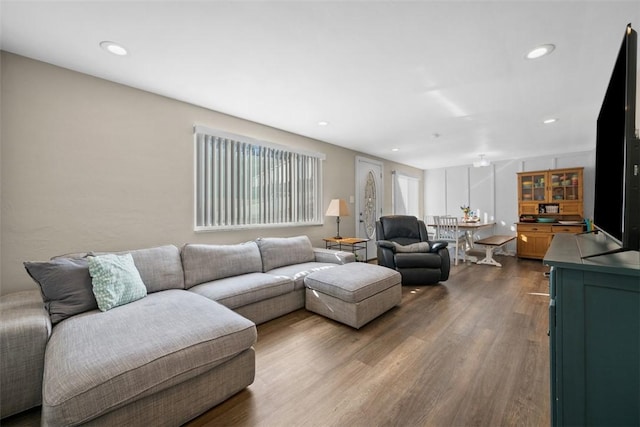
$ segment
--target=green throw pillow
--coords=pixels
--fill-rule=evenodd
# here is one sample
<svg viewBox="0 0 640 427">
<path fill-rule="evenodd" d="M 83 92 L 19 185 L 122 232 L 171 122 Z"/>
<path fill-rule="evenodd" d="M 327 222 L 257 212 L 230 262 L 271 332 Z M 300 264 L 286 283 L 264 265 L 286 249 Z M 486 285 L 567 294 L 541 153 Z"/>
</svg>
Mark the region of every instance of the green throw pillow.
<svg viewBox="0 0 640 427">
<path fill-rule="evenodd" d="M 142 298 L 147 294 L 146 288 L 136 267 L 131 254 L 119 255 L 111 254 L 92 257 L 88 257 L 89 271 L 92 278 L 93 293 L 94 293 L 98 306 L 101 311 L 107 311 L 115 307 L 129 303 Z"/>
</svg>

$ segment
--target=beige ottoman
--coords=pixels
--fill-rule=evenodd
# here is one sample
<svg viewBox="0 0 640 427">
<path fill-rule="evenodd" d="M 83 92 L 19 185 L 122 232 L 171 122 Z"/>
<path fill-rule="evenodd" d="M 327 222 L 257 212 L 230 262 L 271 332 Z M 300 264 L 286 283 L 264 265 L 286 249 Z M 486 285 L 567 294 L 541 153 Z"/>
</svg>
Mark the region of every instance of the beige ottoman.
<svg viewBox="0 0 640 427">
<path fill-rule="evenodd" d="M 400 304 L 402 295 L 401 276 L 397 271 L 384 267 L 372 264 L 355 262 L 317 271 L 308 275 L 304 280 L 306 288 L 306 309 L 358 329 L 367 323 L 393 307 Z"/>
</svg>

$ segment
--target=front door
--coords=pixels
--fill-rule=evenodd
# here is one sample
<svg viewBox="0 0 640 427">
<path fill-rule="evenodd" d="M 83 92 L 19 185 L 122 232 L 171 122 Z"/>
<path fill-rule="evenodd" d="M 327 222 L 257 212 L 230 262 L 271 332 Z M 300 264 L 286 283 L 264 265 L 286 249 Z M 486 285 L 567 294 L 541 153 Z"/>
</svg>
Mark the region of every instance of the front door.
<svg viewBox="0 0 640 427">
<path fill-rule="evenodd" d="M 366 260 L 377 258 L 377 250 L 375 232 L 375 222 L 382 213 L 382 191 L 383 177 L 382 172 L 383 166 L 381 162 L 361 157 L 356 157 L 356 222 L 356 233 L 357 237 L 370 239 L 367 248 Z"/>
</svg>

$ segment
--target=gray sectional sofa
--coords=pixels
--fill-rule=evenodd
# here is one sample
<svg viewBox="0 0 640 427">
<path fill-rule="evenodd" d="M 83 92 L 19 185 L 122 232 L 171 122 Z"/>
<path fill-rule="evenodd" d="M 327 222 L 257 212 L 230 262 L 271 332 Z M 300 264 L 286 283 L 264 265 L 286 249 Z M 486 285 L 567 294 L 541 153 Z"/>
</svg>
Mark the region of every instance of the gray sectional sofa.
<svg viewBox="0 0 640 427">
<path fill-rule="evenodd" d="M 59 257 L 43 263 L 25 263 L 30 274 L 39 281 L 43 291 L 26 291 L 0 297 L 0 414 L 2 418 L 42 404 L 42 426 L 99 425 L 132 425 L 177 426 L 197 416 L 251 384 L 255 373 L 254 344 L 257 338 L 255 325 L 306 306 L 304 277 L 313 272 L 355 261 L 353 253 L 313 248 L 306 235 L 290 238 L 267 238 L 236 245 L 213 245 L 187 244 L 181 249 L 170 246 L 129 251 L 146 289 L 146 296 L 105 311 L 99 311 L 87 292 L 91 279 L 84 260 L 88 254 L 76 254 Z"/>
</svg>

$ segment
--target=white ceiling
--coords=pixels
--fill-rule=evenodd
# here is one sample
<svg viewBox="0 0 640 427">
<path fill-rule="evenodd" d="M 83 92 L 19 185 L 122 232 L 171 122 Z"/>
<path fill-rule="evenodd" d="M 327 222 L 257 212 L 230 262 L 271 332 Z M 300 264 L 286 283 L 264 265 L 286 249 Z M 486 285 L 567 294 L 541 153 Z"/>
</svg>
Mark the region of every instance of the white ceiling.
<svg viewBox="0 0 640 427">
<path fill-rule="evenodd" d="M 1 1 L 1 49 L 36 59 L 380 157 L 424 169 L 470 164 L 484 154 L 490 161 L 590 150 L 595 147 L 595 120 L 628 22 L 640 29 L 640 1 L 332 1 L 135 1 Z M 524 60 L 525 52 L 542 43 L 556 44 L 555 52 L 538 60 Z M 112 56 L 98 47 L 103 40 L 118 41 L 131 52 L 127 57 Z M 544 126 L 543 119 L 557 117 L 557 123 Z M 318 121 L 329 121 L 329 126 L 319 126 Z"/>
</svg>

